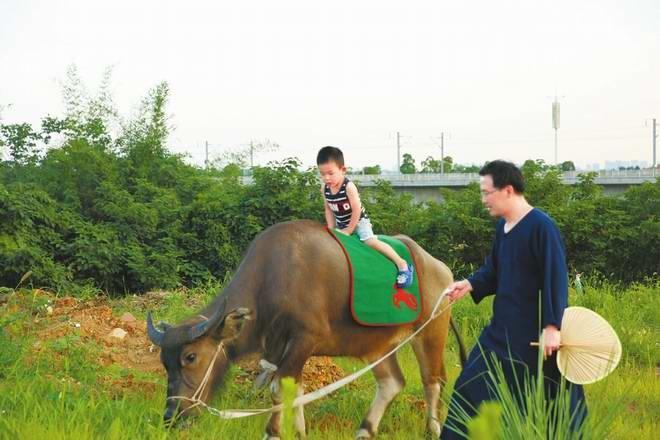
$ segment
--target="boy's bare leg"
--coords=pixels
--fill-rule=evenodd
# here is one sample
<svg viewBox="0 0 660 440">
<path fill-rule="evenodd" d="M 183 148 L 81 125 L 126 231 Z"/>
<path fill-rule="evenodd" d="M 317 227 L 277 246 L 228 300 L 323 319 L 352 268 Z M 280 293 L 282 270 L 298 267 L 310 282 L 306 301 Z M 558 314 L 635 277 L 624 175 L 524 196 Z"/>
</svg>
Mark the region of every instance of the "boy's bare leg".
<svg viewBox="0 0 660 440">
<path fill-rule="evenodd" d="M 399 270 L 407 270 L 408 266 L 407 262 L 397 254 L 391 246 L 379 240 L 375 237 L 369 239 L 364 242 L 366 244 L 370 247 L 378 251 L 394 262 Z"/>
</svg>

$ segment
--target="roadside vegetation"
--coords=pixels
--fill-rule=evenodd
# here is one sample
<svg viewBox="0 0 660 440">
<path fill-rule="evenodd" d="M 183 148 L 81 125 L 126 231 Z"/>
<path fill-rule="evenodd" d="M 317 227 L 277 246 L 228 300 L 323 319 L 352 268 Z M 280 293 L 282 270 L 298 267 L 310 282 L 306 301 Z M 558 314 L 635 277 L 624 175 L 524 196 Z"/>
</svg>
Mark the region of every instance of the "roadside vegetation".
<svg viewBox="0 0 660 440">
<path fill-rule="evenodd" d="M 96 94 L 88 93 L 72 68 L 64 86 L 65 115 L 44 117 L 39 128 L 27 123 L 0 125 L 0 286 L 15 287 L 26 273 L 32 274 L 23 285 L 70 293 L 95 291 L 116 295 L 182 287 L 191 288 L 224 280 L 236 268 L 246 247 L 260 231 L 275 223 L 295 219 L 322 220 L 323 211 L 315 170 L 301 170 L 299 160 L 292 158 L 252 169 L 253 184 L 243 185 L 240 180 L 241 168 L 233 162 L 206 169 L 187 164 L 184 157 L 168 152 L 169 117 L 167 112 L 168 86 L 163 82 L 149 91 L 134 115 L 120 118 L 109 93 L 109 74 Z M 523 165 L 529 202 L 551 213 L 565 236 L 571 273 L 600 274 L 613 283 L 641 281 L 660 272 L 660 181 L 629 188 L 621 197 L 605 197 L 588 173 L 573 187 L 561 184 L 559 169 L 531 159 Z M 458 278 L 482 263 L 492 239 L 495 224 L 482 206 L 476 185 L 460 191 L 443 190 L 444 203 L 415 204 L 409 194 L 398 194 L 384 181 L 376 188 L 363 188 L 363 198 L 378 233 L 410 235 L 433 255 L 447 263 Z"/>
</svg>

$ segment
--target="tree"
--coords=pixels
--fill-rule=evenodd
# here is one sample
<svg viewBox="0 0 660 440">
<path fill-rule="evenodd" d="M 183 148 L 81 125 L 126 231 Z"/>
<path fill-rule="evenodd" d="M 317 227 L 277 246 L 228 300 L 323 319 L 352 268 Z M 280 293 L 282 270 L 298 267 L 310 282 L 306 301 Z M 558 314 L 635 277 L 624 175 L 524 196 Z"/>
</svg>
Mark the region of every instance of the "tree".
<svg viewBox="0 0 660 440">
<path fill-rule="evenodd" d="M 573 171 L 574 171 L 577 169 L 572 161 L 565 161 L 560 164 L 560 168 L 562 172 Z"/>
<path fill-rule="evenodd" d="M 27 123 L 0 125 L 0 146 L 4 146 L 8 147 L 10 157 L 15 164 L 24 165 L 30 162 L 36 162 L 39 156 L 40 151 L 37 142 L 41 140 L 41 135 L 33 130 L 32 126 Z"/>
<path fill-rule="evenodd" d="M 76 66 L 72 65 L 68 67 L 65 80 L 61 82 L 61 88 L 65 109 L 64 117 L 58 118 L 47 116 L 42 121 L 42 129 L 44 133 L 44 141 L 48 144 L 53 134 L 60 134 L 67 140 L 78 140 L 83 139 L 96 148 L 103 149 L 110 148 L 118 134 L 113 128 L 119 128 L 121 122 L 110 92 L 112 68 L 108 67 L 104 72 L 101 83 L 95 94 L 90 94 L 80 77 Z"/>
<path fill-rule="evenodd" d="M 435 159 L 431 156 L 428 156 L 425 160 L 421 162 L 422 169 L 421 172 L 424 173 L 439 173 L 441 170 L 441 165 L 440 161 Z"/>
<path fill-rule="evenodd" d="M 457 173 L 476 173 L 480 172 L 481 166 L 475 165 L 471 165 L 453 164 L 452 167 L 452 172 Z"/>
<path fill-rule="evenodd" d="M 416 172 L 415 161 L 411 154 L 405 153 L 403 156 L 403 162 L 400 167 L 400 172 L 404 174 L 412 174 Z"/>
<path fill-rule="evenodd" d="M 443 166 L 444 172 L 452 172 L 453 170 L 453 158 L 450 156 L 445 156 L 443 160 L 444 165 Z"/>
<path fill-rule="evenodd" d="M 162 82 L 148 92 L 147 96 L 143 99 L 137 116 L 124 125 L 122 134 L 117 141 L 118 151 L 126 162 L 122 172 L 133 181 L 144 178 L 154 182 L 167 186 L 174 183 L 171 173 L 173 172 L 172 164 L 168 163 L 173 157 L 167 149 L 167 139 L 172 128 L 168 123 L 169 118 L 166 113 L 166 109 L 169 93 L 169 87 L 166 82 Z"/>
<path fill-rule="evenodd" d="M 565 206 L 570 197 L 571 189 L 562 183 L 561 172 L 558 167 L 547 165 L 543 160 L 539 159 L 535 161 L 527 160 L 521 168 L 525 181 L 525 194 L 530 203 L 543 209 L 552 211 L 552 208 Z"/>
<path fill-rule="evenodd" d="M 367 166 L 363 167 L 363 174 L 368 175 L 380 175 L 381 173 L 381 169 L 380 165 L 375 165 L 373 166 Z"/>
<path fill-rule="evenodd" d="M 594 182 L 597 175 L 597 172 L 588 172 L 586 173 L 582 173 L 578 175 L 578 182 L 575 186 L 575 190 L 573 191 L 572 198 L 574 200 L 579 200 L 594 199 L 598 197 L 602 194 L 602 188 Z"/>
<path fill-rule="evenodd" d="M 429 156 L 421 163 L 422 167 L 421 173 L 428 173 L 455 172 L 454 168 L 453 159 L 451 156 L 446 156 L 441 160 L 439 159 L 435 159 L 431 156 Z"/>
</svg>

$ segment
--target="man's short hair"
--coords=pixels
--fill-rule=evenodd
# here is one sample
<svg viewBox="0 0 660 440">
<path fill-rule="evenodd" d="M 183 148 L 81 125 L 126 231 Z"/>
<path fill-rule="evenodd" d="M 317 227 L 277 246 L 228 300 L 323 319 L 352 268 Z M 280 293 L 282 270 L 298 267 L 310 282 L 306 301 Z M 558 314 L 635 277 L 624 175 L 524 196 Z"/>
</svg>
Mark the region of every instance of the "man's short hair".
<svg viewBox="0 0 660 440">
<path fill-rule="evenodd" d="M 330 162 L 334 162 L 340 167 L 344 167 L 344 159 L 342 151 L 338 148 L 330 146 L 325 147 L 321 148 L 317 155 L 317 165 L 324 164 Z"/>
<path fill-rule="evenodd" d="M 513 163 L 501 160 L 495 160 L 484 165 L 479 172 L 480 177 L 481 176 L 491 175 L 493 182 L 493 186 L 498 189 L 502 189 L 508 185 L 511 185 L 517 194 L 524 194 L 524 178 L 519 168 Z"/>
</svg>

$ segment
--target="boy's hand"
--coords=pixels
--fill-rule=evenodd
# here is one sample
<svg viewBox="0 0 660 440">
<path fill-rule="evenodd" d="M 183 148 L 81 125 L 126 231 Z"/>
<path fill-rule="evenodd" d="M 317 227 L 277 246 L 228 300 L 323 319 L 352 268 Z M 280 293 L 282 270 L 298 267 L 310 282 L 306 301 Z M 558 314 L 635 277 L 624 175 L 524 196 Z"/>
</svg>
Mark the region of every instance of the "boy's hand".
<svg viewBox="0 0 660 440">
<path fill-rule="evenodd" d="M 351 235 L 349 234 L 343 229 L 335 229 L 335 231 L 339 232 L 345 235 Z"/>
</svg>

